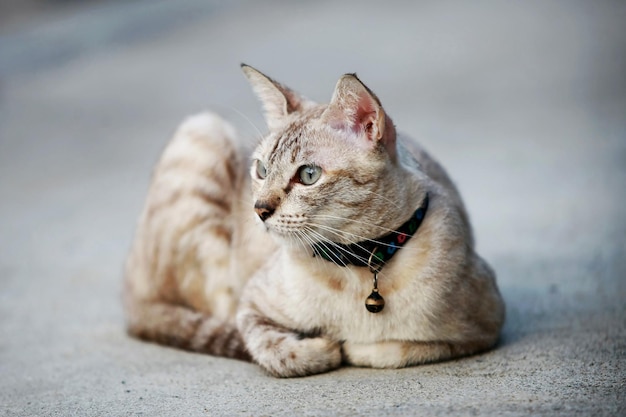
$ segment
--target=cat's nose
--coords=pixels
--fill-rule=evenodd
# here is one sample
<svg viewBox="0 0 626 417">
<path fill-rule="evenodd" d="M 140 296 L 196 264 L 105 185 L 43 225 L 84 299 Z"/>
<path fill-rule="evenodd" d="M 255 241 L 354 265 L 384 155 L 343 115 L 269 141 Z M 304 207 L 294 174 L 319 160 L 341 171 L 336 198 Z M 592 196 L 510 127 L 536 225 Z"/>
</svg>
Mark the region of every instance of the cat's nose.
<svg viewBox="0 0 626 417">
<path fill-rule="evenodd" d="M 275 207 L 265 202 L 259 201 L 257 201 L 254 207 L 255 211 L 259 217 L 262 221 L 266 221 L 273 214 L 275 210 Z"/>
</svg>

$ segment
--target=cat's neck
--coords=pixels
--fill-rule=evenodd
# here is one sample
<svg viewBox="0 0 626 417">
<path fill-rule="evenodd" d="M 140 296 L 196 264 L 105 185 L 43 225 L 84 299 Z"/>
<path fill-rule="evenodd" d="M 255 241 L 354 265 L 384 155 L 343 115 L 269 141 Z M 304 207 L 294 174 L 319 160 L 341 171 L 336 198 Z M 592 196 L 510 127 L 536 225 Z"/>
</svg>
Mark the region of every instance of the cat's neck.
<svg viewBox="0 0 626 417">
<path fill-rule="evenodd" d="M 371 267 L 372 256 L 376 256 L 376 262 L 383 264 L 389 261 L 394 255 L 398 249 L 404 246 L 417 230 L 422 222 L 428 209 L 429 199 L 427 192 L 419 208 L 415 210 L 410 218 L 398 228 L 374 239 L 369 239 L 353 243 L 346 245 L 337 243 L 330 245 L 323 243 L 313 245 L 313 249 L 316 256 L 340 266 L 354 265 L 363 267 L 367 266 Z"/>
<path fill-rule="evenodd" d="M 381 180 L 385 186 L 382 187 L 384 199 L 390 203 L 382 210 L 385 214 L 381 221 L 380 227 L 385 227 L 389 229 L 394 229 L 398 227 L 413 215 L 414 211 L 419 207 L 425 196 L 428 191 L 425 182 L 425 176 L 421 171 L 417 162 L 406 150 L 399 146 L 398 157 L 396 161 L 389 161 Z"/>
</svg>

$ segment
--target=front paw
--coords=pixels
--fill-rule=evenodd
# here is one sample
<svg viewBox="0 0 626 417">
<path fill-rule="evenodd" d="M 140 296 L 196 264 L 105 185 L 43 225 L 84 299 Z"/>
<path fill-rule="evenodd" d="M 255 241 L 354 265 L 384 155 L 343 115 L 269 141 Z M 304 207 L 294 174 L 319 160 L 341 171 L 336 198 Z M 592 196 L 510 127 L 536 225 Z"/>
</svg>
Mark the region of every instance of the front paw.
<svg viewBox="0 0 626 417">
<path fill-rule="evenodd" d="M 308 338 L 300 339 L 295 333 L 278 335 L 265 341 L 263 345 L 259 346 L 251 352 L 256 362 L 272 375 L 278 377 L 300 377 L 329 371 L 338 368 L 342 362 L 341 347 L 339 343 L 323 337 Z"/>
</svg>

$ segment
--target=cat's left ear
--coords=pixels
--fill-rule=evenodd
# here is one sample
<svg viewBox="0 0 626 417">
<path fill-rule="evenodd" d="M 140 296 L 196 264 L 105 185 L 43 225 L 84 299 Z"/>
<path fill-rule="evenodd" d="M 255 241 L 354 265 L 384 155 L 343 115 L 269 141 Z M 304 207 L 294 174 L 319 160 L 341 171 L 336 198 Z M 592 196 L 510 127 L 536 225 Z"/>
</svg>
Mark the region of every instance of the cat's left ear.
<svg viewBox="0 0 626 417">
<path fill-rule="evenodd" d="M 336 86 L 330 104 L 322 116 L 322 120 L 333 128 L 345 131 L 365 140 L 365 145 L 369 147 L 382 143 L 391 154 L 395 154 L 395 129 L 391 120 L 385 113 L 379 100 L 373 92 L 359 80 L 356 74 L 346 74 L 341 77 Z"/>
<path fill-rule="evenodd" d="M 254 68 L 245 64 L 241 64 L 241 68 L 252 87 L 255 93 L 262 103 L 264 110 L 266 122 L 270 130 L 276 130 L 284 125 L 286 116 L 294 112 L 302 110 L 315 104 L 315 103 L 301 96 L 287 87 L 275 81 Z"/>
</svg>

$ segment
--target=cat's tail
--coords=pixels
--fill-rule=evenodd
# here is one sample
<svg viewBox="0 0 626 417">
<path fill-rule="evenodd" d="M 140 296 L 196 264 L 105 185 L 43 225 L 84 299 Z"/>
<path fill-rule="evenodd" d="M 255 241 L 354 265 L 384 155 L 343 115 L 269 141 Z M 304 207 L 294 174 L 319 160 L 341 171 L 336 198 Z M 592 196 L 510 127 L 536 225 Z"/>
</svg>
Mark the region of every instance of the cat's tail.
<svg viewBox="0 0 626 417">
<path fill-rule="evenodd" d="M 127 322 L 127 330 L 129 334 L 140 339 L 192 351 L 247 361 L 251 360 L 242 338 L 235 324 L 222 319 L 201 313 L 182 306 L 160 302 L 141 301 L 126 298 L 125 303 Z"/>
</svg>

